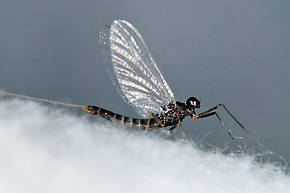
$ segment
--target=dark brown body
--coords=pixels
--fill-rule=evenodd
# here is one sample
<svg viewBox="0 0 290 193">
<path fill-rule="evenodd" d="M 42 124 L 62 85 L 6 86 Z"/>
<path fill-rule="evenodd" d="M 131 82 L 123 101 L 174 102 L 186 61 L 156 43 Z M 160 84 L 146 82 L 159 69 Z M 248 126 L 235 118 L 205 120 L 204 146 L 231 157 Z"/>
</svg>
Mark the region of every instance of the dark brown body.
<svg viewBox="0 0 290 193">
<path fill-rule="evenodd" d="M 159 121 L 158 121 L 152 117 L 145 119 L 134 118 L 121 115 L 105 109 L 95 106 L 87 106 L 88 111 L 93 115 L 97 115 L 107 120 L 112 121 L 116 123 L 120 123 L 126 126 L 141 129 L 147 130 L 148 129 L 157 129 L 161 127 L 175 126 L 176 125 L 182 121 L 185 117 L 192 114 L 192 111 L 187 111 L 187 107 L 184 103 L 178 102 L 176 102 L 176 105 L 170 104 L 163 108 L 163 112 L 162 110 L 160 114 L 155 114 Z"/>
</svg>

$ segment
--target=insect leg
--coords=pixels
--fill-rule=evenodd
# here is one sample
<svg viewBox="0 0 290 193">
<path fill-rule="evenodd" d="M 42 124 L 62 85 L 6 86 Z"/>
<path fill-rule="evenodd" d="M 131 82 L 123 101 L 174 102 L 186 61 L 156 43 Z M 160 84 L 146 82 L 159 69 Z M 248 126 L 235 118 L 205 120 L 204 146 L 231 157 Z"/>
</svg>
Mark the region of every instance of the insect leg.
<svg viewBox="0 0 290 193">
<path fill-rule="evenodd" d="M 260 146 L 268 152 L 271 153 L 273 152 L 269 149 L 256 137 L 240 123 L 237 119 L 229 110 L 224 104 L 220 104 L 218 105 L 217 105 L 206 111 L 197 115 L 197 118 L 204 115 L 208 114 L 208 113 L 213 111 L 217 109 L 222 107 L 234 120 L 247 135 Z"/>
<path fill-rule="evenodd" d="M 221 107 L 222 105 L 223 104 L 218 104 L 220 105 L 217 105 L 199 114 L 198 113 L 198 117 L 209 113 L 210 112 L 211 112 Z"/>
<path fill-rule="evenodd" d="M 151 112 L 150 113 L 149 117 L 148 115 L 147 123 L 145 127 L 145 132 L 147 132 L 151 130 L 152 129 L 152 125 L 151 127 L 150 125 L 151 115 L 152 117 L 155 121 L 157 121 L 158 124 L 162 127 L 166 126 L 160 121 L 156 115 Z"/>
<path fill-rule="evenodd" d="M 173 130 L 179 125 L 175 125 L 169 129 L 171 136 L 173 134 Z"/>
<path fill-rule="evenodd" d="M 269 149 L 256 137 L 248 130 L 237 120 L 224 104 L 221 104 L 221 105 L 224 109 L 237 123 L 246 134 L 251 137 L 253 141 L 254 141 L 264 149 L 271 154 L 273 152 Z"/>
<path fill-rule="evenodd" d="M 220 117 L 217 112 L 212 112 L 205 114 L 203 113 L 202 115 L 198 115 L 196 119 L 204 118 L 208 117 L 213 116 L 215 115 L 218 119 L 225 130 L 227 130 L 227 132 L 230 136 L 231 138 L 238 147 L 239 149 L 243 150 L 242 146 L 240 145 L 236 139 L 232 134 L 229 128 L 226 127 L 224 123 Z"/>
<path fill-rule="evenodd" d="M 150 125 L 150 117 L 149 115 L 148 120 L 146 126 L 146 130 L 149 129 Z"/>
<path fill-rule="evenodd" d="M 183 129 L 182 130 L 182 125 L 180 120 L 178 124 L 180 126 L 180 130 L 184 138 L 184 140 L 187 140 L 187 137 Z"/>
<path fill-rule="evenodd" d="M 158 123 L 161 127 L 165 127 L 165 126 L 159 119 L 156 115 L 151 112 L 150 113 L 150 114 Z"/>
<path fill-rule="evenodd" d="M 171 135 L 173 135 L 173 130 L 178 126 L 180 126 L 180 129 L 182 134 L 184 138 L 184 140 L 187 140 L 187 137 L 183 129 L 182 130 L 182 126 L 180 122 L 179 123 L 175 125 L 169 129 Z"/>
</svg>

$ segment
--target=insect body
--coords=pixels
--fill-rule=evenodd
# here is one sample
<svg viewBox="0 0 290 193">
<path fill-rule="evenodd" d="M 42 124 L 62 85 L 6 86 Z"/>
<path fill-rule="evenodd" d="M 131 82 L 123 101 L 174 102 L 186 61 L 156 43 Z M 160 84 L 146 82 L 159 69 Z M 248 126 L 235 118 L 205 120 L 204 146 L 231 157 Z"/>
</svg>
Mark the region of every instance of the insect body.
<svg viewBox="0 0 290 193">
<path fill-rule="evenodd" d="M 162 127 L 175 126 L 179 125 L 186 116 L 194 116 L 194 106 L 185 104 L 180 102 L 176 102 L 176 104 L 174 104 L 170 103 L 169 105 L 162 107 L 163 111 L 160 112 L 160 114 L 152 114 L 153 118 L 141 119 L 129 117 L 124 116 L 105 109 L 95 106 L 87 106 L 86 111 L 89 112 L 94 115 L 98 115 L 110 121 L 116 122 L 117 123 L 121 123 L 127 126 L 142 129 L 148 130 L 155 129 Z"/>
<path fill-rule="evenodd" d="M 189 97 L 185 103 L 176 101 L 174 95 L 157 66 L 154 61 L 142 37 L 136 29 L 129 23 L 123 20 L 115 20 L 110 26 L 106 26 L 100 33 L 100 43 L 104 49 L 105 65 L 116 88 L 119 94 L 127 103 L 131 105 L 143 119 L 127 117 L 96 106 L 85 106 L 84 110 L 94 115 L 98 115 L 108 120 L 121 123 L 127 126 L 148 130 L 171 126 L 170 131 L 181 125 L 182 120 L 188 116 L 194 119 L 207 118 L 205 117 L 216 116 L 233 141 L 242 149 L 240 145 L 232 134 L 230 130 L 224 123 L 216 110 L 222 108 L 231 116 L 242 129 L 247 134 L 261 146 L 268 151 L 268 149 L 237 120 L 228 109 L 225 105 L 221 104 L 215 106 L 197 115 L 195 110 L 200 107 L 200 103 L 198 99 L 194 97 Z"/>
<path fill-rule="evenodd" d="M 80 108 L 84 111 L 94 115 L 98 115 L 108 120 L 126 125 L 127 126 L 146 130 L 157 129 L 161 127 L 170 127 L 170 133 L 179 125 L 181 128 L 181 123 L 185 117 L 189 116 L 193 119 L 199 119 L 214 116 L 216 116 L 221 124 L 239 148 L 242 149 L 241 145 L 237 142 L 236 138 L 232 135 L 231 131 L 225 124 L 216 110 L 222 107 L 228 115 L 239 125 L 241 129 L 257 143 L 267 151 L 272 152 L 266 147 L 250 132 L 238 121 L 224 104 L 217 105 L 197 115 L 195 110 L 200 107 L 200 103 L 198 99 L 194 97 L 189 97 L 185 103 L 176 101 L 173 93 L 155 63 L 146 45 L 138 31 L 129 23 L 123 20 L 115 20 L 111 26 L 107 26 L 100 34 L 100 42 L 104 49 L 105 60 L 106 67 L 118 92 L 125 102 L 131 105 L 142 118 L 135 118 L 124 116 L 96 106 L 88 105 L 80 105 L 64 103 L 40 98 L 27 96 L 3 91 L 0 92 L 3 95 L 20 97 L 33 100 Z"/>
</svg>

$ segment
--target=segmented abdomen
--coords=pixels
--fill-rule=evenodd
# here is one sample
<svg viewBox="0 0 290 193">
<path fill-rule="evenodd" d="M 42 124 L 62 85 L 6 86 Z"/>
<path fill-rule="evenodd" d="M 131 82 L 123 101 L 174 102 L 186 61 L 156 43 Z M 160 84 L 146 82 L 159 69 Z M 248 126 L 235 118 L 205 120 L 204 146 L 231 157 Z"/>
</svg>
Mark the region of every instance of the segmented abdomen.
<svg viewBox="0 0 290 193">
<path fill-rule="evenodd" d="M 108 110 L 104 109 L 100 107 L 94 106 L 88 106 L 88 110 L 90 110 L 90 113 L 94 115 L 97 115 L 105 119 L 113 122 L 122 124 L 126 126 L 135 128 L 140 129 L 156 129 L 161 127 L 157 122 L 156 120 L 152 118 L 148 119 L 142 119 L 129 117 L 118 114 Z"/>
</svg>

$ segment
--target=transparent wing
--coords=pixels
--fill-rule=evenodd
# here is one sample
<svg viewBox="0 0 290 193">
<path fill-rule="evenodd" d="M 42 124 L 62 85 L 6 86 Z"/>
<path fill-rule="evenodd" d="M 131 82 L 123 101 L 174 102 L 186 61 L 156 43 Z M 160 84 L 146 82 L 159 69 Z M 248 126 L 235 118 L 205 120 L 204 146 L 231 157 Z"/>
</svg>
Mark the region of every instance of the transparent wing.
<svg viewBox="0 0 290 193">
<path fill-rule="evenodd" d="M 150 112 L 157 113 L 161 112 L 161 107 L 170 103 L 175 103 L 174 95 L 159 70 L 150 54 L 150 53 L 141 36 L 135 28 L 129 23 L 123 20 L 115 20 L 111 26 L 107 26 L 101 31 L 100 38 L 101 44 L 103 45 L 105 53 L 105 63 L 117 90 L 121 97 L 129 104 L 133 106 L 137 113 L 144 117 L 148 117 Z"/>
</svg>

